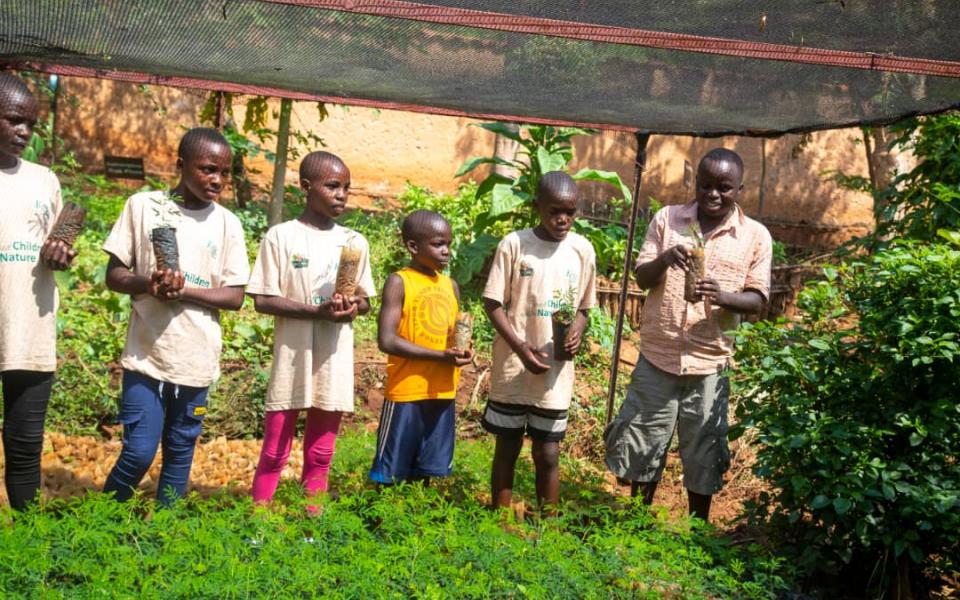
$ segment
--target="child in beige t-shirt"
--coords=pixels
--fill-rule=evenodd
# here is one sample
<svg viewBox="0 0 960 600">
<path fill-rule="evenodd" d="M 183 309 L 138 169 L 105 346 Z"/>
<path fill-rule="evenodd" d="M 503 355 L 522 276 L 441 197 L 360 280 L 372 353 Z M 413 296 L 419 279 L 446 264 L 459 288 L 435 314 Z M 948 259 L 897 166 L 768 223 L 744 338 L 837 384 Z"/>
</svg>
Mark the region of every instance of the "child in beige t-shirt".
<svg viewBox="0 0 960 600">
<path fill-rule="evenodd" d="M 62 205 L 59 181 L 48 168 L 21 159 L 20 155 L 29 143 L 37 117 L 37 102 L 27 86 L 18 78 L 9 74 L 0 74 L 0 256 L 0 378 L 3 390 L 3 441 L 6 490 L 10 504 L 16 510 L 24 509 L 37 495 L 41 481 L 41 456 L 45 418 L 56 366 L 56 313 L 58 298 L 53 271 L 68 268 L 76 252 L 63 242 L 47 240 Z"/>
<path fill-rule="evenodd" d="M 482 422 L 483 427 L 497 436 L 491 478 L 493 507 L 510 506 L 515 466 L 526 433 L 533 441 L 532 452 L 536 470 L 536 488 L 540 505 L 557 504 L 559 497 L 559 442 L 565 435 L 568 408 L 572 397 L 574 378 L 574 362 L 554 359 L 555 347 L 560 343 L 568 353 L 576 354 L 580 347 L 589 309 L 595 306 L 595 253 L 590 243 L 583 237 L 570 231 L 577 211 L 578 191 L 574 180 L 564 172 L 549 172 L 540 179 L 534 206 L 541 220 L 535 228 L 510 233 L 498 246 L 483 295 L 485 308 L 497 333 L 494 343 L 490 398 Z M 576 315 L 565 340 L 553 339 L 552 314 L 560 307 L 561 299 L 572 294 Z"/>
<path fill-rule="evenodd" d="M 182 179 L 171 191 L 141 192 L 130 197 L 102 248 L 109 254 L 106 282 L 110 290 L 132 295 L 132 307 L 121 363 L 124 369 L 119 420 L 124 426 L 123 448 L 103 488 L 121 500 L 129 498 L 153 461 L 158 445 L 162 443 L 163 461 L 158 484 L 158 496 L 163 504 L 185 494 L 196 441 L 206 412 L 208 388 L 219 376 L 219 359 L 222 346 L 218 311 L 240 309 L 249 272 L 243 229 L 238 218 L 216 202 L 231 172 L 231 150 L 225 139 L 215 129 L 195 128 L 186 133 L 179 144 L 177 164 Z M 151 238 L 159 227 L 174 227 L 179 254 L 179 268 L 158 268 Z"/>
<path fill-rule="evenodd" d="M 342 414 L 354 410 L 352 320 L 370 310 L 369 298 L 375 295 L 367 241 L 358 233 L 334 222 L 345 210 L 350 184 L 350 171 L 341 159 L 327 152 L 315 152 L 306 156 L 300 166 L 301 187 L 306 195 L 306 206 L 300 217 L 271 228 L 262 243 L 247 291 L 254 298 L 256 311 L 275 316 L 274 356 L 267 398 L 263 444 L 252 487 L 255 502 L 266 503 L 272 499 L 282 471 L 287 462 L 300 412 L 307 411 L 302 482 L 309 496 L 326 490 L 328 473 Z M 346 297 L 334 291 L 341 252 L 345 246 L 360 251 L 356 295 Z"/>
</svg>

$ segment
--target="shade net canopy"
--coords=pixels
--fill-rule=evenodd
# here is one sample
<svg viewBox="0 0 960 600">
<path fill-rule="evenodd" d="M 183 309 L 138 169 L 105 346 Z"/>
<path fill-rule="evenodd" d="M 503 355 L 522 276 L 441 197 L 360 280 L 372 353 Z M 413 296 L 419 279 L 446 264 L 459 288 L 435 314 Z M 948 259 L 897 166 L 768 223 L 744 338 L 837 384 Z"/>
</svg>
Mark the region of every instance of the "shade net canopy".
<svg viewBox="0 0 960 600">
<path fill-rule="evenodd" d="M 390 0 L 5 0 L 0 3 L 0 62 L 12 67 L 194 87 L 507 120 L 582 125 L 657 133 L 770 135 L 859 124 L 882 124 L 913 114 L 942 111 L 960 105 L 960 17 L 955 0 L 610 0 L 448 1 L 415 3 Z"/>
</svg>

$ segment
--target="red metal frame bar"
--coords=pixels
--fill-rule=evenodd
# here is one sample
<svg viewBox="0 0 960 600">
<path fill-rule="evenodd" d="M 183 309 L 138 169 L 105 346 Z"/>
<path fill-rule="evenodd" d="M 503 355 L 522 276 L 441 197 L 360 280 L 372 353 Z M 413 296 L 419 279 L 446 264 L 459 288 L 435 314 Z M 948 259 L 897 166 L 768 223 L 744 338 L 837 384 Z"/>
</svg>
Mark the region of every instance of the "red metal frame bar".
<svg viewBox="0 0 960 600">
<path fill-rule="evenodd" d="M 960 62 L 828 49 L 711 37 L 571 22 L 559 20 L 438 6 L 400 0 L 258 0 L 267 3 L 282 4 L 426 22 L 528 34 L 543 35 L 590 41 L 736 57 L 810 64 L 869 70 L 907 73 L 960 78 Z"/>
</svg>

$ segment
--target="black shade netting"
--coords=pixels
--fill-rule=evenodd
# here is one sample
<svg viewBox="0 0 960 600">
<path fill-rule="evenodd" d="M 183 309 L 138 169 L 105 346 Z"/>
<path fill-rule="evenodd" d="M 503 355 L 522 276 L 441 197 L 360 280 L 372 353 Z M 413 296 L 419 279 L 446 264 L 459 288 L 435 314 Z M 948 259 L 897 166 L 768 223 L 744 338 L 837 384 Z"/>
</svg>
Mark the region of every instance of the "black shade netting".
<svg viewBox="0 0 960 600">
<path fill-rule="evenodd" d="M 485 115 L 501 115 L 519 120 L 540 118 L 666 133 L 770 133 L 889 121 L 912 113 L 940 111 L 960 103 L 960 79 L 724 56 L 431 23 L 255 0 L 116 0 L 112 1 L 6 0 L 0 4 L 0 61 L 56 64 L 228 82 L 330 96 Z M 738 20 L 734 2 L 556 2 L 508 3 L 488 0 L 469 7 L 515 13 L 519 7 L 536 16 L 572 19 L 581 4 L 588 5 L 591 22 L 713 35 L 763 37 L 752 17 L 744 30 L 724 26 L 723 19 Z M 960 18 L 946 12 L 946 2 L 916 2 L 929 8 L 928 12 L 904 9 L 878 15 L 856 8 L 857 26 L 846 43 L 816 39 L 824 47 L 863 50 L 860 40 L 870 48 L 931 58 L 956 57 L 958 46 L 938 48 Z M 832 39 L 841 26 L 824 16 L 813 21 L 823 26 L 818 35 Z M 832 15 L 818 3 L 792 1 L 777 4 L 810 8 L 810 14 Z M 877 24 L 894 20 L 909 32 L 902 40 Z M 839 14 L 852 14 L 851 1 Z M 877 2 L 897 7 L 908 2 Z M 923 24 L 932 31 L 914 31 Z"/>
</svg>

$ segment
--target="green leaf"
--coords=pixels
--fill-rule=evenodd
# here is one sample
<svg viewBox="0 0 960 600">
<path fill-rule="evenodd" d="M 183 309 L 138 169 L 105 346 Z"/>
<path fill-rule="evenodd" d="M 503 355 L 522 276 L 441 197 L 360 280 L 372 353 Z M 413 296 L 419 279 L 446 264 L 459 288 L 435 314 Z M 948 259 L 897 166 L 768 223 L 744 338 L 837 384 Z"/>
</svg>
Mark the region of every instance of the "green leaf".
<svg viewBox="0 0 960 600">
<path fill-rule="evenodd" d="M 496 184 L 512 184 L 512 180 L 505 176 L 493 172 L 478 185 L 475 195 L 476 198 L 481 198 L 490 192 Z"/>
<path fill-rule="evenodd" d="M 838 515 L 842 515 L 848 512 L 852 506 L 852 502 L 848 499 L 838 497 L 833 500 L 833 506 Z"/>
<path fill-rule="evenodd" d="M 811 503 L 811 508 L 815 509 L 819 509 L 824 507 L 830 504 L 830 500 L 826 496 L 821 494 L 814 497 Z"/>
<path fill-rule="evenodd" d="M 909 437 L 909 442 L 912 447 L 915 447 L 921 444 L 924 440 L 924 436 L 916 432 L 912 432 Z"/>
<path fill-rule="evenodd" d="M 489 213 L 489 217 L 495 217 L 512 212 L 527 202 L 527 199 L 517 194 L 508 184 L 497 184 L 493 186 L 491 206 Z"/>
<path fill-rule="evenodd" d="M 544 174 L 549 172 L 563 170 L 566 165 L 567 161 L 564 156 L 558 153 L 552 153 L 545 148 L 541 146 L 537 148 L 537 160 L 539 164 L 541 172 Z"/>
<path fill-rule="evenodd" d="M 830 350 L 830 346 L 829 343 L 821 338 L 813 338 L 807 343 L 812 347 L 823 351 Z"/>
<path fill-rule="evenodd" d="M 237 322 L 233 328 L 233 332 L 247 340 L 252 340 L 256 338 L 257 334 L 255 328 L 248 324 L 241 322 Z"/>
<path fill-rule="evenodd" d="M 523 140 L 518 131 L 514 131 L 511 127 L 504 123 L 498 122 L 491 122 L 489 123 L 484 123 L 476 124 L 475 126 L 482 128 L 517 142 L 522 142 Z"/>
<path fill-rule="evenodd" d="M 472 171 L 479 166 L 483 164 L 497 164 L 505 166 L 514 167 L 513 163 L 505 160 L 494 157 L 474 157 L 467 160 L 457 171 L 454 176 L 459 177 L 464 175 Z"/>
<path fill-rule="evenodd" d="M 584 181 L 595 181 L 609 184 L 616 187 L 620 192 L 624 200 L 629 204 L 632 200 L 632 193 L 616 172 L 593 169 L 582 169 L 573 176 L 573 180 Z"/>
<path fill-rule="evenodd" d="M 955 245 L 960 246 L 960 231 L 949 230 L 941 228 L 937 230 L 937 235 Z"/>
</svg>

